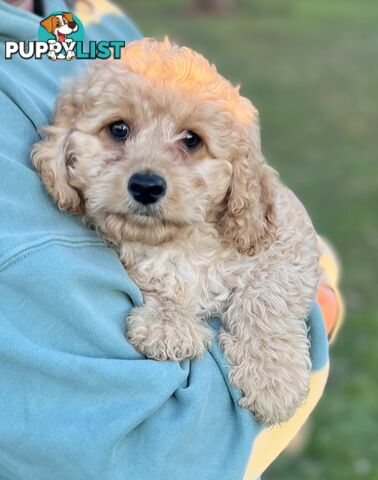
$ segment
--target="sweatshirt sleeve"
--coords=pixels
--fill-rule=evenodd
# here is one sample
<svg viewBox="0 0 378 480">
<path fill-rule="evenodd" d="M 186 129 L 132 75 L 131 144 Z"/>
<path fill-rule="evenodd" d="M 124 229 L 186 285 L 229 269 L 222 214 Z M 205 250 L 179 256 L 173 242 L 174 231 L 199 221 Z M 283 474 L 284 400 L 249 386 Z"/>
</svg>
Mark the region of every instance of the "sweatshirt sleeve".
<svg viewBox="0 0 378 480">
<path fill-rule="evenodd" d="M 128 277 L 113 250 L 94 239 L 65 237 L 55 235 L 32 242 L 2 261 L 0 269 L 0 406 L 0 477 L 14 480 L 129 479 L 138 480 L 174 478 L 180 480 L 193 478 L 230 479 L 241 478 L 249 455 L 253 439 L 260 429 L 248 412 L 237 407 L 238 393 L 228 384 L 226 364 L 214 339 L 213 347 L 199 361 L 173 362 L 158 362 L 144 358 L 127 343 L 123 334 L 128 310 L 142 301 L 139 289 Z"/>
</svg>

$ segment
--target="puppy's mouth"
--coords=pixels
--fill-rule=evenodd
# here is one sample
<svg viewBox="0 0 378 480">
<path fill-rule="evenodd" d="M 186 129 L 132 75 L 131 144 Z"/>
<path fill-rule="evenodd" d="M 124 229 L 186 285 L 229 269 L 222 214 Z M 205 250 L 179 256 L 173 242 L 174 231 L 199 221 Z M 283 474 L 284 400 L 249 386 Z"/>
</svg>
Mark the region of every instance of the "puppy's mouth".
<svg viewBox="0 0 378 480">
<path fill-rule="evenodd" d="M 146 219 L 154 220 L 152 219 L 160 220 L 164 220 L 164 213 L 162 207 L 157 205 L 137 205 L 137 204 L 129 207 L 125 213 L 116 213 L 124 219 L 132 220 L 136 222 L 141 221 L 139 222 L 145 223 Z"/>
<path fill-rule="evenodd" d="M 165 228 L 169 228 L 180 229 L 188 226 L 188 223 L 184 221 L 179 221 L 169 216 L 160 205 L 131 205 L 123 212 L 107 212 L 111 215 L 115 216 L 126 224 L 132 225 L 137 228 L 150 230 Z"/>
<path fill-rule="evenodd" d="M 162 209 L 150 206 L 136 207 L 129 208 L 123 212 L 117 211 L 110 212 L 110 211 L 105 212 L 105 221 L 103 225 L 100 229 L 110 241 L 120 242 L 121 241 L 135 241 L 143 243 L 147 245 L 158 245 L 171 240 L 187 225 L 183 223 L 174 221 L 167 218 L 162 214 Z"/>
</svg>

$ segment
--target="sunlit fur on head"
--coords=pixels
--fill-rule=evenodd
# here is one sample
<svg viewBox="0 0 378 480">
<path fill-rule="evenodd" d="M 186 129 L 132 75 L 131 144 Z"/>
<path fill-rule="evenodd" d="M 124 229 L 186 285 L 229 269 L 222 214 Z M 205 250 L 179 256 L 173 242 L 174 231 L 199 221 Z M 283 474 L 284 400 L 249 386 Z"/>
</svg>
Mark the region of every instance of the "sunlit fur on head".
<svg viewBox="0 0 378 480">
<path fill-rule="evenodd" d="M 206 58 L 189 48 L 172 44 L 166 36 L 163 42 L 157 42 L 152 39 L 146 39 L 128 44 L 124 50 L 123 61 L 131 71 L 139 74 L 155 83 L 168 88 L 175 88 L 183 92 L 195 92 L 200 98 L 218 103 L 220 109 L 229 111 L 237 120 L 249 127 L 257 114 L 256 110 L 250 102 L 239 94 L 239 87 L 235 87 L 217 72 L 215 65 L 210 64 Z"/>
</svg>

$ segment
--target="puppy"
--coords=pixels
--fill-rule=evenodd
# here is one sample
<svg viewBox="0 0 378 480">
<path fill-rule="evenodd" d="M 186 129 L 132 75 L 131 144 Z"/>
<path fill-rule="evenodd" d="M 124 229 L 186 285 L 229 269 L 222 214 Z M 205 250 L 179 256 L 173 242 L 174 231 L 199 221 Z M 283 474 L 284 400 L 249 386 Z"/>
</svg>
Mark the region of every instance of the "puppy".
<svg viewBox="0 0 378 480">
<path fill-rule="evenodd" d="M 290 191 L 281 184 L 276 173 L 266 162 L 261 151 L 258 114 L 256 109 L 197 52 L 171 44 L 167 39 L 161 43 L 150 38 L 128 44 L 121 60 L 95 61 L 84 74 L 69 85 L 57 99 L 52 124 L 45 128 L 46 138 L 33 147 L 32 158 L 46 188 L 61 210 L 83 216 L 117 251 L 124 266 L 143 292 L 145 304 L 131 310 L 127 320 L 126 337 L 137 350 L 152 359 L 180 361 L 200 357 L 210 345 L 211 334 L 204 320 L 216 314 L 223 324 L 218 340 L 230 366 L 230 380 L 241 392 L 240 405 L 251 410 L 257 420 L 270 425 L 288 420 L 307 394 L 311 366 L 306 321 L 318 282 L 318 253 L 314 229 L 305 211 Z"/>
</svg>

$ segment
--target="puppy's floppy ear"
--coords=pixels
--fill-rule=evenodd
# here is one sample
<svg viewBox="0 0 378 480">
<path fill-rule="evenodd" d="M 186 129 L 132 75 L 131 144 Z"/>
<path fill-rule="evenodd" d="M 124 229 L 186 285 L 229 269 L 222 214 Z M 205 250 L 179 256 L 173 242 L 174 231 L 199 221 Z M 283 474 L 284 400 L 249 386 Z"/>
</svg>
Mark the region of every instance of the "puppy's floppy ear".
<svg viewBox="0 0 378 480">
<path fill-rule="evenodd" d="M 73 14 L 70 12 L 62 12 L 62 16 L 66 18 L 69 23 L 74 22 Z"/>
<path fill-rule="evenodd" d="M 250 128 L 245 130 L 244 136 L 233 160 L 233 171 L 231 183 L 228 195 L 225 214 L 223 218 L 223 229 L 225 237 L 235 245 L 241 254 L 253 255 L 270 245 L 274 238 L 276 225 L 275 201 L 278 183 L 278 175 L 272 168 L 267 165 L 261 150 L 260 131 L 257 110 Z"/>
<path fill-rule="evenodd" d="M 53 15 L 51 15 L 40 22 L 40 25 L 46 29 L 49 33 L 52 33 L 53 29 Z"/>
<path fill-rule="evenodd" d="M 72 131 L 71 119 L 75 118 L 76 106 L 73 101 L 71 95 L 66 93 L 59 96 L 56 102 L 55 111 L 52 124 L 44 128 L 46 136 L 41 142 L 37 143 L 33 146 L 31 156 L 33 164 L 40 175 L 46 188 L 61 210 L 75 214 L 81 214 L 83 209 L 81 199 L 78 193 L 69 183 L 67 166 L 74 161 L 74 154 L 70 148 L 70 138 Z"/>
</svg>

